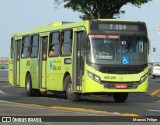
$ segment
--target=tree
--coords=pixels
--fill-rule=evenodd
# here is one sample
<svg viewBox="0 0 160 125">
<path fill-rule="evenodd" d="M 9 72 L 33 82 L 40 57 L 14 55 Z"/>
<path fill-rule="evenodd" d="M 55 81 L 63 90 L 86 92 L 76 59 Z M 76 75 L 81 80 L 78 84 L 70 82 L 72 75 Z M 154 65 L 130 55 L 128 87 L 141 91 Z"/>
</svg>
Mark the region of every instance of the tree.
<svg viewBox="0 0 160 125">
<path fill-rule="evenodd" d="M 143 4 L 147 3 L 148 2 L 153 0 L 54 0 L 57 5 L 64 3 L 64 8 L 70 8 L 74 11 L 80 12 L 84 15 L 81 15 L 80 18 L 84 20 L 89 19 L 109 18 L 115 18 L 113 17 L 118 16 L 122 13 L 123 13 L 124 15 L 125 11 L 121 10 L 122 6 L 123 6 L 130 3 L 131 4 L 135 6 L 139 7 Z"/>
</svg>

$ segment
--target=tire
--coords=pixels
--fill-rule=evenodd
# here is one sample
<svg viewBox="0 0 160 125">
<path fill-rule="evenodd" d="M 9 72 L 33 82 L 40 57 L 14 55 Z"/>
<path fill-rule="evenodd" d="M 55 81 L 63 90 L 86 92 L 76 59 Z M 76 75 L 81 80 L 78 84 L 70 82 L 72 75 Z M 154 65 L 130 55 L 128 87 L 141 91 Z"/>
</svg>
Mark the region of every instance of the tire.
<svg viewBox="0 0 160 125">
<path fill-rule="evenodd" d="M 155 75 L 152 75 L 152 79 L 155 79 Z"/>
<path fill-rule="evenodd" d="M 64 85 L 66 86 L 65 89 L 67 99 L 72 102 L 76 102 L 80 100 L 80 95 L 76 93 L 73 92 L 73 88 L 70 76 L 66 76 L 65 80 L 64 81 Z"/>
<path fill-rule="evenodd" d="M 114 92 L 113 97 L 115 101 L 115 102 L 120 103 L 122 103 L 126 101 L 128 96 L 128 93 L 115 93 Z"/>
<path fill-rule="evenodd" d="M 35 96 L 36 95 L 38 91 L 37 90 L 32 88 L 32 82 L 31 75 L 27 75 L 26 82 L 26 91 L 28 96 Z"/>
</svg>

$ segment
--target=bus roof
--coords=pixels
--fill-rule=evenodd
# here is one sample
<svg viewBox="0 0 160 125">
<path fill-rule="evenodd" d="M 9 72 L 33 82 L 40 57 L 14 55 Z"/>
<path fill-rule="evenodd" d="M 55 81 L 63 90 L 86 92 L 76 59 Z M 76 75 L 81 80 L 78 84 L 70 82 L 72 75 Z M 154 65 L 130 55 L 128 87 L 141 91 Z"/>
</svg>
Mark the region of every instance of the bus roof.
<svg viewBox="0 0 160 125">
<path fill-rule="evenodd" d="M 40 26 L 32 30 L 20 32 L 14 33 L 13 32 L 12 37 L 24 35 L 37 33 L 46 32 L 57 30 L 61 30 L 62 29 L 76 27 L 80 26 L 84 26 L 87 21 L 82 21 L 80 22 L 75 22 L 77 23 L 71 22 L 59 22 L 51 23 L 46 25 Z"/>
<path fill-rule="evenodd" d="M 67 29 L 80 26 L 86 26 L 84 25 L 88 23 L 88 25 L 90 21 L 106 21 L 111 22 L 109 21 L 118 22 L 140 22 L 138 21 L 128 20 L 112 19 L 96 19 L 94 20 L 89 20 L 77 22 L 70 22 L 62 21 L 51 23 L 46 25 L 40 26 L 32 30 L 21 32 L 13 33 L 12 36 L 13 37 L 27 35 L 38 33 L 53 31 L 66 29 L 69 28 Z"/>
</svg>

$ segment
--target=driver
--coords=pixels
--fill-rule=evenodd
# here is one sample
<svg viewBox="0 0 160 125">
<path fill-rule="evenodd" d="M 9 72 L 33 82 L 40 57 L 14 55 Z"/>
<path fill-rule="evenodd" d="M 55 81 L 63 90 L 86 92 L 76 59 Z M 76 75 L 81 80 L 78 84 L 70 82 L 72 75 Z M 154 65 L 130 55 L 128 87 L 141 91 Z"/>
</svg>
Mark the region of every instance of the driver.
<svg viewBox="0 0 160 125">
<path fill-rule="evenodd" d="M 133 49 L 129 46 L 129 42 L 125 41 L 121 41 L 121 46 L 118 50 L 118 52 L 133 52 Z"/>
<path fill-rule="evenodd" d="M 110 55 L 114 55 L 114 49 L 112 45 L 112 42 L 108 41 L 104 41 L 104 45 L 103 43 L 101 53 L 103 54 Z"/>
</svg>

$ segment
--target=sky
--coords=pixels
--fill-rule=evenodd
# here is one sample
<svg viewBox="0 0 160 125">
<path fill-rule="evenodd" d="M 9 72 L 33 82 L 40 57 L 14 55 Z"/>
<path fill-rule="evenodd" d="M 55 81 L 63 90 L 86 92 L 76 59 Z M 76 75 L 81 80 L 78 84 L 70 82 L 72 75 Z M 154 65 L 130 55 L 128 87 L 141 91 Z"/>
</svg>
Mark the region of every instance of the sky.
<svg viewBox="0 0 160 125">
<path fill-rule="evenodd" d="M 63 8 L 63 5 L 59 6 L 58 9 L 55 9 L 55 5 L 54 0 L 0 0 L 0 53 L 0 57 L 8 57 L 9 55 L 10 41 L 11 34 L 16 33 L 14 32 L 19 32 L 33 29 L 39 26 L 59 21 L 62 21 L 77 22 L 82 20 L 78 17 L 82 14 L 75 12 L 70 9 Z M 122 7 L 122 10 L 124 10 L 127 12 L 124 14 L 120 15 L 120 19 L 136 20 L 145 22 L 147 25 L 148 31 L 148 35 L 151 43 L 150 44 L 150 48 L 149 61 L 153 61 L 160 62 L 160 34 L 158 31 L 158 27 L 160 27 L 160 14 L 159 16 L 160 8 L 160 0 L 152 0 L 152 1 L 145 4 L 138 8 L 130 4 L 128 4 Z M 153 52 L 153 48 L 157 48 L 155 52 Z"/>
</svg>

